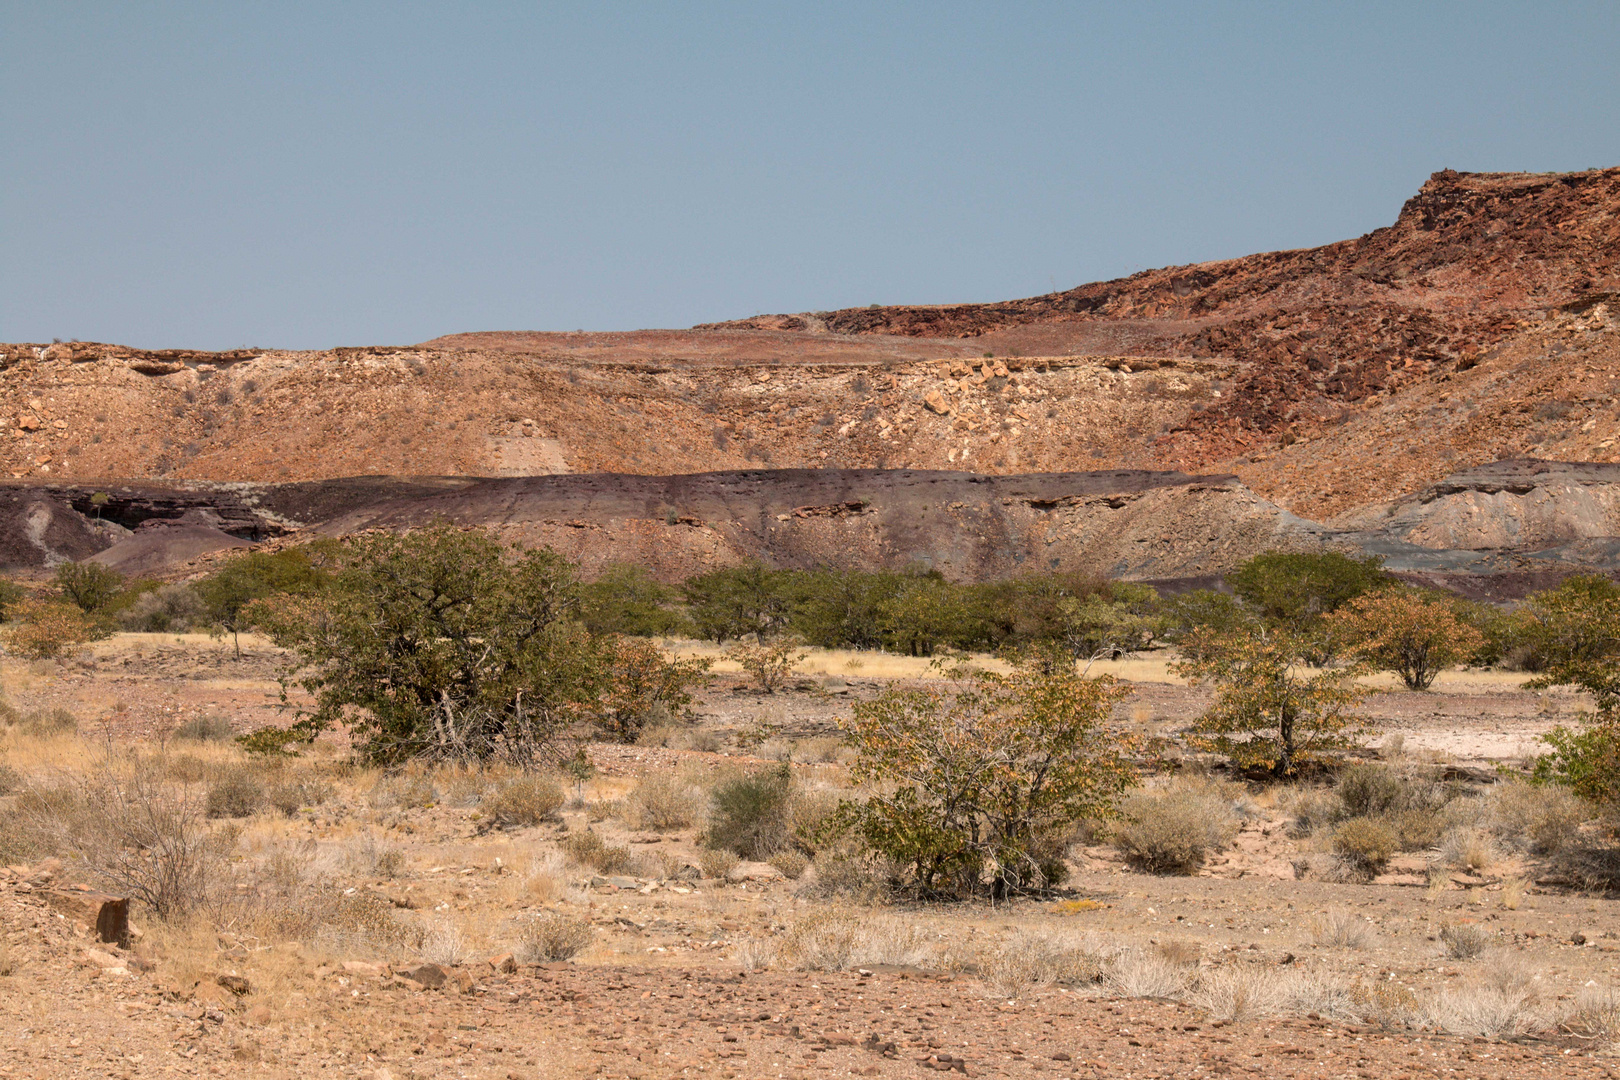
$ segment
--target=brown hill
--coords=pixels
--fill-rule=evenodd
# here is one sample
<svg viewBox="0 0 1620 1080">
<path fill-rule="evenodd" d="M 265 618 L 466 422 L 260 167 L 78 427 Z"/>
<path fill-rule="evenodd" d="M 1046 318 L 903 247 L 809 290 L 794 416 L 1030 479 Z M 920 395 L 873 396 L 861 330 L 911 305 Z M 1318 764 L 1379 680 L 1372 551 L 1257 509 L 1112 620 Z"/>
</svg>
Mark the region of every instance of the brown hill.
<svg viewBox="0 0 1620 1080">
<path fill-rule="evenodd" d="M 142 350 L 80 342 L 0 347 L 0 471 L 23 483 L 140 481 L 281 484 L 370 476 L 493 477 L 572 473 L 687 474 L 754 469 L 906 469 L 1008 474 L 1124 469 L 1232 473 L 1263 500 L 1320 521 L 1413 495 L 1449 476 L 1504 458 L 1616 461 L 1620 414 L 1620 168 L 1559 176 L 1436 174 L 1388 228 L 1337 245 L 1148 272 L 1029 300 L 996 304 L 868 309 L 762 318 L 677 332 L 456 335 L 415 346 L 217 353 Z"/>
</svg>

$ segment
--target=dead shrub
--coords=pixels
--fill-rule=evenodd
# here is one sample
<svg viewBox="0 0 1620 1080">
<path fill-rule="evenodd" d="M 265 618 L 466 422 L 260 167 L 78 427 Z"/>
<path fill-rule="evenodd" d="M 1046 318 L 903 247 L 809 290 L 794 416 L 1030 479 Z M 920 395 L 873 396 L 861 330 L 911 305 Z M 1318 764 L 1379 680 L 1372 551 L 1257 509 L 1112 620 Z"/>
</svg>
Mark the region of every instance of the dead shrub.
<svg viewBox="0 0 1620 1080">
<path fill-rule="evenodd" d="M 161 768 L 151 763 L 105 759 L 83 775 L 68 779 L 51 788 L 28 788 L 18 797 L 16 809 L 45 849 L 75 859 L 88 876 L 111 891 L 124 892 L 148 906 L 160 921 L 182 917 L 209 902 L 222 879 L 226 856 L 234 837 L 209 830 L 201 804 L 190 788 L 164 783 Z"/>
<path fill-rule="evenodd" d="M 1119 808 L 1123 821 L 1113 832 L 1113 842 L 1133 869 L 1156 874 L 1193 875 L 1202 867 L 1209 853 L 1227 845 L 1236 833 L 1239 825 L 1229 803 L 1204 791 L 1174 789 L 1162 792 L 1137 792 L 1126 797 Z"/>
<path fill-rule="evenodd" d="M 1480 925 L 1473 923 L 1459 923 L 1443 926 L 1438 935 L 1448 957 L 1452 959 L 1465 960 L 1474 959 L 1483 954 L 1493 941 L 1493 936 Z"/>
<path fill-rule="evenodd" d="M 1111 957 L 1104 973 L 1104 984 L 1116 995 L 1129 998 L 1175 998 L 1188 987 L 1196 962 L 1189 964 L 1184 957 L 1169 955 L 1161 949 L 1146 949 L 1139 946 L 1132 946 L 1121 950 Z"/>
<path fill-rule="evenodd" d="M 379 778 L 367 796 L 370 805 L 378 809 L 425 809 L 436 805 L 439 800 L 439 794 L 430 777 L 419 773 L 404 773 Z"/>
<path fill-rule="evenodd" d="M 1382 872 L 1397 847 L 1397 838 L 1393 830 L 1385 823 L 1376 819 L 1361 817 L 1342 822 L 1335 828 L 1332 839 L 1333 852 L 1366 878 Z"/>
<path fill-rule="evenodd" d="M 1376 937 L 1373 925 L 1365 918 L 1342 911 L 1330 911 L 1312 922 L 1311 926 L 1313 942 L 1318 946 L 1357 949 L 1370 948 Z"/>
<path fill-rule="evenodd" d="M 518 962 L 529 964 L 539 964 L 568 960 L 589 947 L 595 937 L 590 923 L 555 912 L 541 912 L 518 923 L 513 951 Z"/>
<path fill-rule="evenodd" d="M 525 775 L 501 782 L 483 798 L 480 808 L 494 826 L 503 829 L 538 825 L 553 819 L 566 800 L 560 785 L 551 779 L 539 776 Z"/>
<path fill-rule="evenodd" d="M 459 924 L 447 916 L 435 916 L 425 921 L 422 936 L 415 949 L 425 962 L 447 966 L 458 966 L 471 957 L 471 947 Z"/>
<path fill-rule="evenodd" d="M 1452 1034 L 1485 1038 L 1517 1038 L 1546 1027 L 1546 1022 L 1537 1009 L 1538 997 L 1531 986 L 1507 987 L 1485 983 L 1475 983 L 1442 991 L 1428 1010 L 1432 1022 L 1440 1029 Z"/>
<path fill-rule="evenodd" d="M 205 810 L 209 818 L 239 818 L 251 816 L 259 811 L 266 802 L 266 793 L 263 783 L 257 775 L 245 768 L 236 768 L 223 773 L 208 787 Z"/>
<path fill-rule="evenodd" d="M 1310 836 L 1321 829 L 1330 826 L 1342 817 L 1342 806 L 1336 794 L 1323 788 L 1307 787 L 1297 787 L 1282 793 L 1278 799 L 1279 806 L 1292 818 L 1289 828 L 1290 833 L 1296 837 Z"/>
</svg>

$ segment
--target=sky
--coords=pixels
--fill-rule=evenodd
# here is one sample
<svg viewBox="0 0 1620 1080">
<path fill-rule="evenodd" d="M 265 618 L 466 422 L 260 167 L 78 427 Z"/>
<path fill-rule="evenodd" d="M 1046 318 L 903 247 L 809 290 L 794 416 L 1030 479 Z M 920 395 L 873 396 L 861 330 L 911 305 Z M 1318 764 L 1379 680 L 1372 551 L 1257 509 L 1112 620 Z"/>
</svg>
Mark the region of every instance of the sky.
<svg viewBox="0 0 1620 1080">
<path fill-rule="evenodd" d="M 1620 3 L 838 3 L 304 3 L 0 3 L 0 341 L 97 340 L 150 348 L 306 348 L 415 342 L 460 331 L 634 329 L 871 304 L 989 301 L 1034 295 L 1145 269 L 1331 242 L 1387 225 L 1432 171 L 1568 171 L 1620 164 Z"/>
</svg>

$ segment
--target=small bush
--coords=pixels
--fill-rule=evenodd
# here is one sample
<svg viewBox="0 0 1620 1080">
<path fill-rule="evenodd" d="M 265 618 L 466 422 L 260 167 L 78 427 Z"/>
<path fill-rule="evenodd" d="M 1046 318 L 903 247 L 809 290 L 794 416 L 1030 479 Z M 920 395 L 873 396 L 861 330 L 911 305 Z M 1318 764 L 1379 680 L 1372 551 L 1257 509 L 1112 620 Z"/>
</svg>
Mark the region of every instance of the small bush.
<svg viewBox="0 0 1620 1080">
<path fill-rule="evenodd" d="M 1500 853 L 1489 834 L 1481 829 L 1469 826 L 1459 826 L 1448 830 L 1441 839 L 1439 857 L 1442 864 L 1451 868 L 1477 873 L 1485 872 L 1500 859 Z"/>
<path fill-rule="evenodd" d="M 711 848 L 699 849 L 698 861 L 701 872 L 705 878 L 725 880 L 730 871 L 738 865 L 740 860 L 736 854 L 728 850 Z"/>
<path fill-rule="evenodd" d="M 769 857 L 767 862 L 789 880 L 797 880 L 810 865 L 810 859 L 798 851 L 789 849 L 777 852 Z"/>
<path fill-rule="evenodd" d="M 283 815 L 292 816 L 302 809 L 322 805 L 335 795 L 335 790 L 331 784 L 321 780 L 310 778 L 303 778 L 283 782 L 272 786 L 267 793 L 267 802 Z"/>
<path fill-rule="evenodd" d="M 594 938 L 594 933 L 589 923 L 554 912 L 542 912 L 519 923 L 517 929 L 517 941 L 513 951 L 518 961 L 527 964 L 537 964 L 568 960 L 590 946 Z"/>
<path fill-rule="evenodd" d="M 367 799 L 375 809 L 425 809 L 434 806 L 439 801 L 439 794 L 431 779 L 424 775 L 408 773 L 380 778 L 370 791 Z"/>
<path fill-rule="evenodd" d="M 250 816 L 255 813 L 266 803 L 266 792 L 263 784 L 257 776 L 245 769 L 235 769 L 225 773 L 209 786 L 206 802 L 206 815 L 210 818 L 238 818 Z"/>
<path fill-rule="evenodd" d="M 1124 823 L 1114 831 L 1113 842 L 1134 869 L 1155 874 L 1192 875 L 1201 868 L 1211 850 L 1217 850 L 1230 841 L 1237 831 L 1237 822 L 1228 803 L 1200 792 L 1172 790 L 1164 793 L 1138 792 L 1126 798 L 1120 808 Z"/>
<path fill-rule="evenodd" d="M 535 776 L 522 776 L 502 782 L 482 800 L 481 808 L 495 827 L 508 828 L 535 826 L 552 819 L 565 802 L 563 790 L 557 783 L 547 778 Z"/>
<path fill-rule="evenodd" d="M 1033 989 L 1048 985 L 1087 986 L 1101 982 L 1107 969 L 1108 951 L 1088 936 L 1055 934 L 1019 929 L 978 961 L 978 972 L 987 989 L 997 997 L 1016 998 Z"/>
<path fill-rule="evenodd" d="M 1290 833 L 1297 837 L 1309 836 L 1321 829 L 1330 826 L 1342 817 L 1342 805 L 1335 792 L 1313 787 L 1298 787 L 1287 790 L 1278 797 L 1279 806 L 1293 819 L 1290 825 Z"/>
<path fill-rule="evenodd" d="M 1110 961 L 1104 974 L 1104 983 L 1114 994 L 1129 998 L 1173 998 L 1186 990 L 1197 961 L 1195 956 L 1189 964 L 1186 957 L 1169 953 L 1162 949 L 1146 949 L 1134 947 L 1119 951 Z"/>
<path fill-rule="evenodd" d="M 22 787 L 24 782 L 22 775 L 9 765 L 0 762 L 0 797 L 9 795 Z"/>
<path fill-rule="evenodd" d="M 1335 793 L 1343 807 L 1345 817 L 1378 817 L 1405 804 L 1406 785 L 1394 771 L 1383 765 L 1362 763 L 1353 765 L 1343 770 L 1335 787 Z"/>
<path fill-rule="evenodd" d="M 230 721 L 225 717 L 211 714 L 194 717 L 175 728 L 173 734 L 178 739 L 202 742 L 223 742 L 231 740 L 234 734 Z"/>
<path fill-rule="evenodd" d="M 705 844 L 709 847 L 728 850 L 745 859 L 759 861 L 790 845 L 789 807 L 795 790 L 791 771 L 785 766 L 737 777 L 716 785 L 712 795 L 712 809 Z"/>
<path fill-rule="evenodd" d="M 1446 926 L 1440 930 L 1439 937 L 1448 957 L 1454 959 L 1474 959 L 1482 955 L 1492 942 L 1492 935 L 1480 925 L 1473 923 L 1459 923 Z"/>
<path fill-rule="evenodd" d="M 561 841 L 565 854 L 578 864 L 592 868 L 603 874 L 633 874 L 640 866 L 627 846 L 606 844 L 598 833 L 588 830 L 570 834 Z"/>
<path fill-rule="evenodd" d="M 1373 926 L 1367 919 L 1340 911 L 1333 911 L 1325 914 L 1312 923 L 1313 942 L 1319 946 L 1358 949 L 1364 949 L 1371 946 L 1375 938 Z"/>
<path fill-rule="evenodd" d="M 1581 824 L 1593 814 L 1592 807 L 1564 786 L 1508 782 L 1495 786 L 1483 799 L 1482 816 L 1494 833 L 1508 843 L 1541 855 L 1557 855 L 1576 840 Z"/>
<path fill-rule="evenodd" d="M 123 630 L 135 632 L 183 632 L 205 624 L 206 615 L 204 602 L 188 584 L 171 584 L 140 593 L 130 605 L 117 613 L 117 623 Z"/>
<path fill-rule="evenodd" d="M 421 958 L 428 963 L 450 966 L 460 965 L 470 957 L 470 947 L 460 927 L 448 917 L 436 917 L 428 921 L 418 948 Z"/>
<path fill-rule="evenodd" d="M 766 693 L 774 693 L 792 676 L 798 664 L 808 655 L 795 642 L 787 641 L 769 645 L 756 646 L 745 644 L 739 644 L 731 648 L 726 655 L 752 677 L 760 690 Z"/>
<path fill-rule="evenodd" d="M 857 916 L 834 912 L 807 916 L 788 926 L 777 941 L 777 956 L 785 966 L 802 971 L 840 971 L 877 964 L 900 966 L 920 966 L 928 962 L 933 953 L 924 930 L 912 921 L 880 916 Z"/>
<path fill-rule="evenodd" d="M 1382 872 L 1397 847 L 1397 835 L 1387 824 L 1376 819 L 1363 817 L 1350 819 L 1340 824 L 1333 833 L 1332 844 L 1333 852 L 1364 876 L 1370 877 Z"/>
<path fill-rule="evenodd" d="M 29 599 L 17 604 L 14 614 L 18 621 L 3 632 L 5 643 L 12 652 L 26 659 L 39 660 L 53 659 L 77 646 L 94 639 L 98 633 L 98 627 L 93 619 L 71 603 Z"/>
<path fill-rule="evenodd" d="M 678 830 L 693 826 L 701 820 L 707 807 L 709 796 L 703 789 L 678 773 L 647 773 L 641 779 L 625 803 L 625 821 L 634 827 L 659 831 Z"/>
<path fill-rule="evenodd" d="M 77 731 L 78 721 L 73 713 L 61 706 L 48 709 L 32 710 L 22 715 L 17 725 L 20 734 L 36 738 L 48 738 L 72 734 Z"/>
</svg>

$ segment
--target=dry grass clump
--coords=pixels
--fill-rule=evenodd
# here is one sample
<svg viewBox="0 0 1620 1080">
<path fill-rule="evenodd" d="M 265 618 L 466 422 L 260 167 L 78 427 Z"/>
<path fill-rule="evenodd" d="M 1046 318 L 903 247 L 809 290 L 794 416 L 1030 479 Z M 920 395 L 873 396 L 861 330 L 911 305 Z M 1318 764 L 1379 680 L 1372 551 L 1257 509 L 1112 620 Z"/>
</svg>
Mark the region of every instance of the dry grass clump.
<svg viewBox="0 0 1620 1080">
<path fill-rule="evenodd" d="M 1365 918 L 1342 911 L 1329 911 L 1311 923 L 1312 940 L 1317 946 L 1356 949 L 1370 948 L 1377 938 L 1372 923 Z"/>
<path fill-rule="evenodd" d="M 565 795 L 560 785 L 550 778 L 533 775 L 523 775 L 502 781 L 485 794 L 480 805 L 485 816 L 497 828 L 513 828 L 535 826 L 554 819 L 557 812 L 565 803 Z"/>
<path fill-rule="evenodd" d="M 7 764 L 0 762 L 0 797 L 12 794 L 23 786 L 25 781 L 22 774 Z"/>
<path fill-rule="evenodd" d="M 741 861 L 736 854 L 728 850 L 712 848 L 701 848 L 698 853 L 698 864 L 703 876 L 712 879 L 724 880 L 727 876 Z"/>
<path fill-rule="evenodd" d="M 1127 796 L 1119 806 L 1123 822 L 1113 830 L 1113 842 L 1134 869 L 1155 874 L 1194 875 L 1203 865 L 1211 851 L 1223 848 L 1236 835 L 1239 823 L 1230 796 L 1206 783 L 1181 785 L 1160 791 L 1140 791 Z"/>
<path fill-rule="evenodd" d="M 1439 847 L 1438 860 L 1444 866 L 1477 874 L 1488 871 L 1501 859 L 1501 853 L 1491 835 L 1483 829 L 1472 826 L 1462 825 L 1449 828 L 1442 837 Z"/>
<path fill-rule="evenodd" d="M 1539 1007 L 1540 998 L 1533 974 L 1512 954 L 1498 954 L 1491 965 L 1468 983 L 1441 991 L 1428 1007 L 1429 1021 L 1440 1029 L 1453 1034 L 1487 1038 L 1516 1038 L 1548 1027 L 1548 1020 Z"/>
<path fill-rule="evenodd" d="M 1331 843 L 1334 853 L 1364 877 L 1369 878 L 1384 870 L 1397 845 L 1397 837 L 1393 829 L 1378 819 L 1367 817 L 1357 817 L 1341 822 L 1334 830 Z"/>
<path fill-rule="evenodd" d="M 1209 1015 L 1211 1019 L 1228 1022 L 1239 1022 L 1272 1016 L 1309 1013 L 1338 1018 L 1350 1018 L 1357 1015 L 1349 986 L 1327 973 L 1303 970 L 1285 970 L 1256 964 L 1226 965 L 1201 973 L 1187 995 L 1189 1002 Z"/>
<path fill-rule="evenodd" d="M 978 973 L 989 991 L 998 997 L 1017 998 L 1032 989 L 1054 984 L 1069 986 L 1093 985 L 1102 982 L 1113 948 L 1091 935 L 1018 930 L 977 961 Z"/>
<path fill-rule="evenodd" d="M 1448 957 L 1461 960 L 1474 959 L 1483 954 L 1493 941 L 1493 935 L 1480 925 L 1473 923 L 1459 923 L 1443 926 L 1438 935 Z"/>
<path fill-rule="evenodd" d="M 645 773 L 620 808 L 621 817 L 630 827 L 661 831 L 681 830 L 699 824 L 703 819 L 709 800 L 708 792 L 683 772 Z"/>
<path fill-rule="evenodd" d="M 540 912 L 516 924 L 516 940 L 512 951 L 519 962 L 529 964 L 548 963 L 570 959 L 590 946 L 594 938 L 594 933 L 589 923 L 557 912 Z"/>
<path fill-rule="evenodd" d="M 425 921 L 422 935 L 416 950 L 424 961 L 445 966 L 454 966 L 464 963 L 471 955 L 471 946 L 460 926 L 449 917 L 431 917 Z"/>
<path fill-rule="evenodd" d="M 256 773 L 244 766 L 222 772 L 208 788 L 206 798 L 206 815 L 210 818 L 240 818 L 252 816 L 265 806 L 267 795 L 263 782 Z"/>
<path fill-rule="evenodd" d="M 336 790 L 332 784 L 314 777 L 297 777 L 287 779 L 270 787 L 266 793 L 266 802 L 285 816 L 293 816 L 303 809 L 322 805 L 335 796 Z"/>
<path fill-rule="evenodd" d="M 813 971 L 838 971 L 877 964 L 920 967 L 929 963 L 936 954 L 927 934 L 915 922 L 879 915 L 826 912 L 805 917 L 790 925 L 776 941 L 776 960 L 780 965 L 796 970 Z"/>
<path fill-rule="evenodd" d="M 1179 948 L 1129 946 L 1119 950 L 1110 959 L 1104 973 L 1104 984 L 1110 992 L 1122 997 L 1172 999 L 1183 993 L 1189 986 L 1198 961 L 1196 955 Z"/>
<path fill-rule="evenodd" d="M 232 739 L 233 731 L 230 721 L 225 717 L 215 714 L 207 714 L 194 717 L 177 726 L 172 733 L 176 739 L 200 742 L 226 742 Z"/>
<path fill-rule="evenodd" d="M 368 794 L 368 801 L 374 809 L 423 809 L 430 808 L 438 803 L 440 794 L 429 776 L 419 773 L 404 773 L 380 777 Z"/>
<path fill-rule="evenodd" d="M 788 880 L 798 880 L 811 865 L 811 860 L 801 852 L 789 849 L 775 853 L 766 861 Z"/>
<path fill-rule="evenodd" d="M 1593 815 L 1592 808 L 1567 788 L 1554 784 L 1536 785 L 1518 781 L 1510 781 L 1497 785 L 1480 800 L 1480 821 L 1503 841 L 1539 855 L 1558 855 L 1576 841 L 1582 823 Z"/>
<path fill-rule="evenodd" d="M 576 863 L 594 869 L 600 873 L 612 875 L 633 875 L 641 869 L 640 863 L 627 846 L 606 844 L 599 834 L 588 829 L 567 835 L 561 843 L 564 853 Z"/>
<path fill-rule="evenodd" d="M 1560 1018 L 1558 1026 L 1561 1031 L 1595 1043 L 1613 1043 L 1620 1039 L 1620 996 L 1613 988 L 1589 988 L 1578 996 L 1573 1007 Z"/>
<path fill-rule="evenodd" d="M 16 727 L 19 734 L 32 738 L 43 739 L 54 738 L 74 734 L 78 729 L 78 718 L 70 711 L 60 706 L 48 709 L 36 709 L 25 712 L 17 720 Z"/>
</svg>

